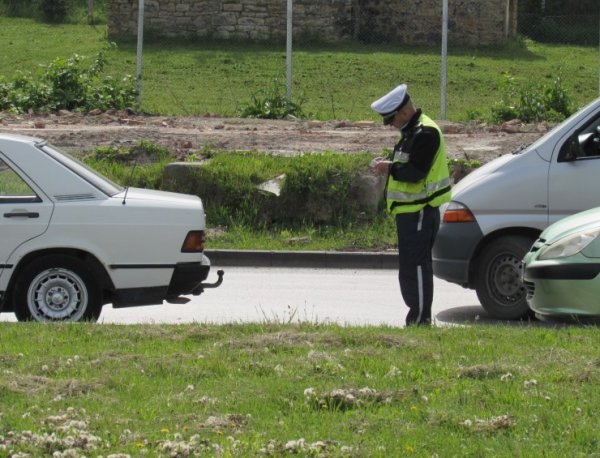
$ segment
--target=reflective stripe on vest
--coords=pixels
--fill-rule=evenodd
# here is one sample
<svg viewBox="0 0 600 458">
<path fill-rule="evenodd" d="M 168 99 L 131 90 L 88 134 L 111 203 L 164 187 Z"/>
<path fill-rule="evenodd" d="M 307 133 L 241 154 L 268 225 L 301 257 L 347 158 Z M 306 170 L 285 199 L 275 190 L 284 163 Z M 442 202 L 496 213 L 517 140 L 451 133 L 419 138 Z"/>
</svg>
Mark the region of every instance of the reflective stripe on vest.
<svg viewBox="0 0 600 458">
<path fill-rule="evenodd" d="M 388 191 L 387 196 L 388 200 L 401 201 L 406 201 L 410 203 L 426 198 L 436 193 L 440 190 L 444 190 L 450 186 L 450 179 L 451 178 L 447 177 L 436 183 L 427 183 L 424 191 L 417 193 L 413 193 L 397 191 Z"/>
</svg>

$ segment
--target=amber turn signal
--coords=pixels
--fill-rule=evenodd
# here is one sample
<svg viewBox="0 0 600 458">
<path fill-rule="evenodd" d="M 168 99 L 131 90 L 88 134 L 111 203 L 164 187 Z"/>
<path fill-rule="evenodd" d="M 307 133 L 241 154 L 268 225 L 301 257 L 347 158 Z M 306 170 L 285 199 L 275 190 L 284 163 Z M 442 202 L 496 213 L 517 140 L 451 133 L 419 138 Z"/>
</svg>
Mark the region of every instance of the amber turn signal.
<svg viewBox="0 0 600 458">
<path fill-rule="evenodd" d="M 474 222 L 475 218 L 469 209 L 465 207 L 451 207 L 449 206 L 444 213 L 443 218 L 443 223 L 457 223 Z"/>
</svg>

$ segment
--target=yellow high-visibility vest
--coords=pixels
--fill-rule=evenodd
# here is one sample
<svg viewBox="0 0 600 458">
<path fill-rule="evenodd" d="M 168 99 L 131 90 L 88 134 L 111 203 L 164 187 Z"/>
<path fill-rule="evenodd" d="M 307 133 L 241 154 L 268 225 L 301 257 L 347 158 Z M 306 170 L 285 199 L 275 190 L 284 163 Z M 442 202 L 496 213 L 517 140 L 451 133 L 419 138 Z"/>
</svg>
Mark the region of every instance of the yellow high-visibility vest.
<svg viewBox="0 0 600 458">
<path fill-rule="evenodd" d="M 431 168 L 427 176 L 423 179 L 414 183 L 399 181 L 395 180 L 390 174 L 388 178 L 386 197 L 388 210 L 391 214 L 417 212 L 427 205 L 437 207 L 445 202 L 449 202 L 451 198 L 451 187 L 444 138 L 437 124 L 423 113 L 418 120 L 422 125 L 435 128 L 439 132 L 440 143 Z M 408 153 L 402 150 L 402 139 L 395 151 L 393 162 L 408 163 Z"/>
</svg>

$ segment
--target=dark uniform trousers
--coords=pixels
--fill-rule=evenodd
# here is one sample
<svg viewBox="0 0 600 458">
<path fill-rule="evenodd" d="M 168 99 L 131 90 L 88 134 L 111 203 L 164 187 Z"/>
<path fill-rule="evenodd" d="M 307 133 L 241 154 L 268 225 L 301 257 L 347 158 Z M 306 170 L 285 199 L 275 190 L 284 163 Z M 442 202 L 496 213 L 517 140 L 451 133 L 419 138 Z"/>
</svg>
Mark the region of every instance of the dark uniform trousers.
<svg viewBox="0 0 600 458">
<path fill-rule="evenodd" d="M 432 248 L 440 225 L 440 214 L 438 208 L 427 205 L 417 213 L 400 213 L 396 215 L 396 222 L 398 239 L 399 261 L 399 281 L 401 293 L 405 304 L 410 308 L 406 318 L 406 325 L 421 324 L 430 324 L 433 293 Z"/>
</svg>

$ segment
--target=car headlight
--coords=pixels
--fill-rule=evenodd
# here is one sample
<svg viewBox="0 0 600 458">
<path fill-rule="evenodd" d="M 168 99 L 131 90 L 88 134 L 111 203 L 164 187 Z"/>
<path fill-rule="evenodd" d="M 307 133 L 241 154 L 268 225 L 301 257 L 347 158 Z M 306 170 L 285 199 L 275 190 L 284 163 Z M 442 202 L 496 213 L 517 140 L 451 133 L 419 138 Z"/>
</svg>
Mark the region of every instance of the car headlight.
<svg viewBox="0 0 600 458">
<path fill-rule="evenodd" d="M 556 259 L 571 256 L 577 254 L 586 247 L 600 235 L 600 228 L 593 229 L 588 229 L 575 233 L 563 238 L 543 249 L 537 259 L 543 260 Z"/>
</svg>

